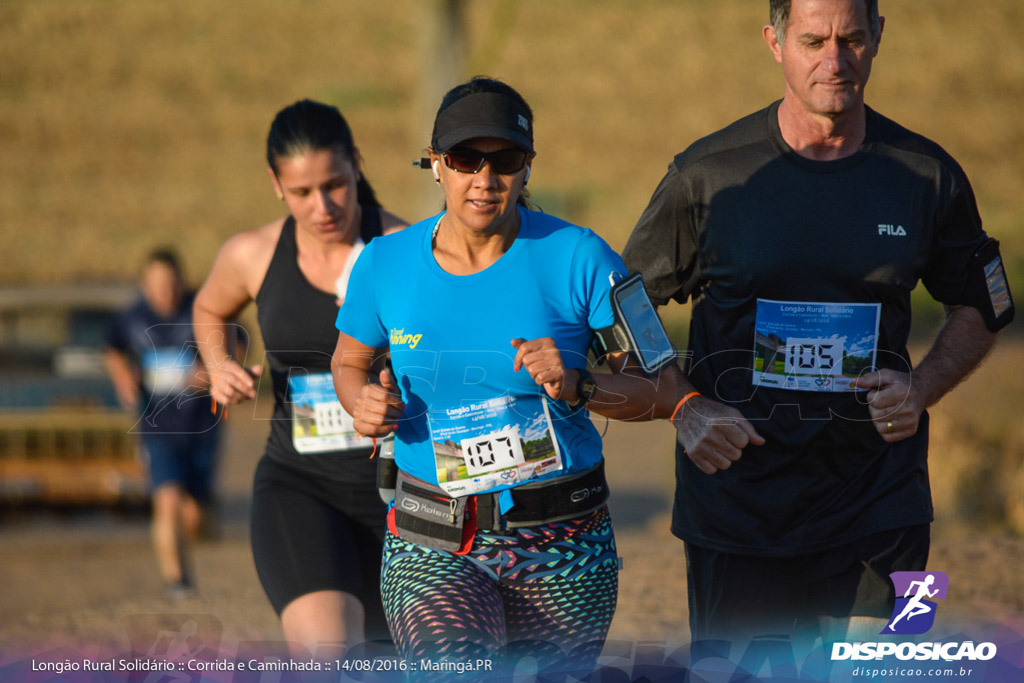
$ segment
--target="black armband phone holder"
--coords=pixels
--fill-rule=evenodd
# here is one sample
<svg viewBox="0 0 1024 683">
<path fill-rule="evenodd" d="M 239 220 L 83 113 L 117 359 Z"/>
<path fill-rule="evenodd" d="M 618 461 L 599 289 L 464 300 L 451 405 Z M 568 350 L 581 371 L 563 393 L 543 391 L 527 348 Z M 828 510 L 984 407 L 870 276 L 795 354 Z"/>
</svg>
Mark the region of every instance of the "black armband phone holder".
<svg viewBox="0 0 1024 683">
<path fill-rule="evenodd" d="M 980 312 L 988 329 L 992 332 L 997 332 L 1011 322 L 1014 316 L 1014 307 L 1001 256 L 998 241 L 990 238 L 975 253 L 971 261 L 967 290 L 968 305 L 977 308 Z"/>
<path fill-rule="evenodd" d="M 613 285 L 610 295 L 615 321 L 613 325 L 594 331 L 592 348 L 600 364 L 608 353 L 628 352 L 646 374 L 654 374 L 673 361 L 678 355 L 647 293 L 640 273 L 635 273 Z"/>
</svg>

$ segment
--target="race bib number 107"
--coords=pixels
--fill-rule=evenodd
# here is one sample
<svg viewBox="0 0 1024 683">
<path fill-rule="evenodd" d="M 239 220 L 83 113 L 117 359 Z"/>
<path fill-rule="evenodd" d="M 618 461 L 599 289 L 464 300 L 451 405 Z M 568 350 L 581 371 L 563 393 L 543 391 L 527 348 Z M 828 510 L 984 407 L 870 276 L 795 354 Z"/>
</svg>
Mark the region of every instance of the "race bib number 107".
<svg viewBox="0 0 1024 683">
<path fill-rule="evenodd" d="M 505 429 L 480 436 L 463 439 L 461 443 L 468 475 L 478 476 L 494 470 L 499 470 L 524 464 L 522 443 L 517 428 L 506 428 Z"/>
<path fill-rule="evenodd" d="M 452 498 L 525 482 L 563 468 L 562 456 L 552 424 L 546 396 L 510 396 L 506 395 L 431 411 L 429 420 L 439 486 Z"/>
<path fill-rule="evenodd" d="M 854 379 L 875 368 L 880 304 L 856 304 L 778 301 L 758 299 L 753 355 L 753 384 L 802 391 L 827 392 L 842 392 L 857 391 Z"/>
</svg>

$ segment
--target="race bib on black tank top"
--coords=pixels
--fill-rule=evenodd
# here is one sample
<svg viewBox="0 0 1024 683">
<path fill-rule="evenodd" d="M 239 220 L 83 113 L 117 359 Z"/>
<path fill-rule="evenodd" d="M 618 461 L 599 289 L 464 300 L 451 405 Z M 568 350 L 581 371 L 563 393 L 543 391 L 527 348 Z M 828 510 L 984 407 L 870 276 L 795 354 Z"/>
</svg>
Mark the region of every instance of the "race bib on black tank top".
<svg viewBox="0 0 1024 683">
<path fill-rule="evenodd" d="M 353 419 L 342 407 L 336 395 L 330 373 L 312 373 L 303 375 L 291 375 L 288 380 L 292 411 L 292 438 L 295 449 L 302 454 L 308 454 L 373 447 L 371 438 L 359 436 L 354 428 Z"/>
</svg>

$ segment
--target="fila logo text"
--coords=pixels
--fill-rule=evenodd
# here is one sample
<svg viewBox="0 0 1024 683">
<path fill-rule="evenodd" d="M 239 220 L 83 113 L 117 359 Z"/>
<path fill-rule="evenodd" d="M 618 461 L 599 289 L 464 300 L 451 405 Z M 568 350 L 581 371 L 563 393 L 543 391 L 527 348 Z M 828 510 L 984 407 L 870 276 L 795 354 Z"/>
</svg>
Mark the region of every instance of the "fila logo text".
<svg viewBox="0 0 1024 683">
<path fill-rule="evenodd" d="M 907 234 L 902 225 L 882 224 L 878 224 L 878 235 L 901 236 L 906 236 Z"/>
</svg>

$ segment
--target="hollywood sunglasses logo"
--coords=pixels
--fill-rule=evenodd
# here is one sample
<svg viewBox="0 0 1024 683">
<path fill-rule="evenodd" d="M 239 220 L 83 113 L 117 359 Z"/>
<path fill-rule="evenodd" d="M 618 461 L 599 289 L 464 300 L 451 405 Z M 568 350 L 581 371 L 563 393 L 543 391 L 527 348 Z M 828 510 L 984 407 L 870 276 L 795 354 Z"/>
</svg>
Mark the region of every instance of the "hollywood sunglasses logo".
<svg viewBox="0 0 1024 683">
<path fill-rule="evenodd" d="M 904 571 L 891 573 L 890 578 L 894 586 L 896 599 L 892 615 L 879 635 L 921 635 L 931 629 L 934 623 L 938 607 L 936 600 L 945 600 L 949 585 L 949 577 L 944 572 L 936 571 L 915 572 Z M 984 642 L 976 645 L 972 641 L 956 642 L 837 642 L 832 645 L 831 660 L 878 660 L 888 656 L 894 656 L 900 660 L 986 661 L 995 657 L 997 649 L 994 643 Z"/>
</svg>

